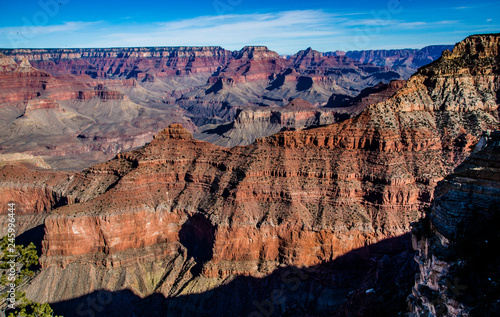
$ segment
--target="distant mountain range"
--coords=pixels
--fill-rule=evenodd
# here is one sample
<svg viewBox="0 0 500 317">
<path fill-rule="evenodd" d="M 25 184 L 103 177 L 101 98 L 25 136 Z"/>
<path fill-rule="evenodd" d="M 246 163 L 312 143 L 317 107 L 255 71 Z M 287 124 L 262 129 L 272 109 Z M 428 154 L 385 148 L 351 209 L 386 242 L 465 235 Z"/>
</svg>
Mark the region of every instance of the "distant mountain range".
<svg viewBox="0 0 500 317">
<path fill-rule="evenodd" d="M 345 56 L 364 63 L 370 63 L 379 66 L 389 67 L 400 74 L 405 80 L 414 73 L 415 73 L 417 69 L 434 61 L 440 57 L 443 51 L 453 49 L 454 45 L 433 45 L 418 49 L 399 49 L 377 50 L 363 50 L 349 51 L 345 52 L 341 51 L 328 52 L 322 53 L 326 56 Z"/>
<path fill-rule="evenodd" d="M 198 130 L 198 137 L 226 146 L 252 143 L 256 138 L 270 135 L 284 128 L 304 128 L 316 125 L 333 123 L 359 113 L 368 102 L 357 103 L 357 107 L 348 107 L 347 102 L 354 99 L 367 88 L 407 77 L 421 65 L 436 59 L 447 46 L 436 46 L 418 50 L 407 50 L 322 53 L 309 48 L 284 58 L 264 46 L 247 46 L 235 52 L 215 46 L 205 47 L 170 47 L 71 49 L 0 49 L 0 61 L 3 65 L 0 71 L 0 113 L 2 117 L 0 131 L 0 152 L 5 153 L 21 152 L 29 155 L 44 156 L 52 167 L 80 169 L 109 158 L 121 151 L 146 144 L 163 127 L 174 122 L 181 123 L 192 132 Z M 314 109 L 287 109 L 282 117 L 279 110 L 298 97 Z M 258 109 L 269 117 L 253 124 L 249 121 L 256 117 L 252 112 Z M 230 133 L 223 133 L 236 120 L 237 129 Z M 313 110 L 324 106 L 332 109 Z"/>
<path fill-rule="evenodd" d="M 499 276 L 498 233 L 500 191 L 498 134 L 483 131 L 499 129 L 500 35 L 472 35 L 404 81 L 394 81 L 365 90 L 356 98 L 331 101 L 337 107 L 364 108 L 357 116 L 324 126 L 303 128 L 304 122 L 329 118 L 312 103 L 297 98 L 275 111 L 240 112 L 233 128 L 259 129 L 259 125 L 286 128 L 280 132 L 255 140 L 252 144 L 227 148 L 196 139 L 180 122 L 159 131 L 145 146 L 118 154 L 112 159 L 79 172 L 42 171 L 11 163 L 0 168 L 0 206 L 12 201 L 22 207 L 15 219 L 21 239 L 32 239 L 41 247 L 40 269 L 23 289 L 31 300 L 51 303 L 57 315 L 142 316 L 458 316 L 494 316 L 498 311 Z M 92 87 L 72 82 L 69 89 L 55 76 L 32 68 L 26 60 L 17 65 L 10 57 L 0 59 L 3 109 L 12 121 L 1 133 L 34 129 L 45 122 L 57 124 L 57 134 L 78 133 L 73 116 L 109 134 L 114 111 L 120 114 L 121 128 L 143 128 L 153 122 L 157 113 L 127 102 L 125 109 L 121 102 L 136 95 L 129 91 L 129 97 L 105 89 L 96 82 Z M 177 98 L 192 104 L 222 100 L 236 88 L 272 91 L 278 75 L 286 77 L 275 85 L 278 91 L 304 85 L 292 78 L 327 78 L 330 71 L 357 78 L 363 73 L 370 76 L 387 70 L 340 56 L 327 57 L 310 49 L 285 61 L 264 48 L 249 48 L 229 57 L 225 65 L 207 77 L 207 84 Z M 153 75 L 155 79 L 132 77 L 137 94 L 149 87 L 148 97 L 160 83 L 157 69 L 187 69 L 188 60 L 179 68 L 162 64 L 168 60 L 94 58 L 64 60 L 66 67 L 102 63 L 97 75 L 112 68 Z M 206 51 L 207 59 L 192 59 L 192 69 L 206 69 L 215 54 Z M 93 144 L 82 131 L 79 138 Z M 20 135 L 28 145 L 30 135 Z M 0 222 L 9 222 L 5 211 Z M 141 124 L 142 112 L 149 120 Z M 8 225 L 3 225 L 0 232 L 7 233 Z M 189 80 L 178 75 L 171 80 Z M 207 95 L 216 96 L 209 101 L 202 99 Z M 228 137 L 242 135 L 232 130 Z M 68 97 L 69 103 L 56 101 Z M 452 289 L 463 284 L 467 289 Z"/>
</svg>

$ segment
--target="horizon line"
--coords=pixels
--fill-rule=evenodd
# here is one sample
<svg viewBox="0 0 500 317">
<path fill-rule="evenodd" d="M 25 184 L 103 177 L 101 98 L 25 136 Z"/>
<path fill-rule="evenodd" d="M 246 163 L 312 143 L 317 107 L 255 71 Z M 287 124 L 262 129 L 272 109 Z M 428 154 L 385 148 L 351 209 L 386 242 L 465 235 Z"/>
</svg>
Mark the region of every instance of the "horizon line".
<svg viewBox="0 0 500 317">
<path fill-rule="evenodd" d="M 101 50 L 124 49 L 160 49 L 199 48 L 207 48 L 220 49 L 232 52 L 238 52 L 243 50 L 248 47 L 263 47 L 269 50 L 277 53 L 281 56 L 290 55 L 294 54 L 283 54 L 271 49 L 266 45 L 246 45 L 238 50 L 227 49 L 219 45 L 178 45 L 176 46 L 121 46 L 99 47 L 34 47 L 10 48 L 0 47 L 0 50 L 5 51 L 28 50 Z M 316 50 L 309 46 L 301 50 L 296 51 L 298 52 L 309 49 L 322 53 L 339 52 L 369 51 L 374 51 L 381 50 L 379 51 L 402 50 L 420 50 L 427 47 L 440 46 L 455 46 L 458 42 L 456 43 L 451 43 L 431 44 L 418 47 L 405 47 L 381 48 L 377 48 L 358 50 L 349 50 L 345 51 L 341 50 L 332 50 L 322 51 Z M 488 33 L 485 35 L 496 34 L 494 33 Z M 473 34 L 477 36 L 481 34 Z"/>
</svg>

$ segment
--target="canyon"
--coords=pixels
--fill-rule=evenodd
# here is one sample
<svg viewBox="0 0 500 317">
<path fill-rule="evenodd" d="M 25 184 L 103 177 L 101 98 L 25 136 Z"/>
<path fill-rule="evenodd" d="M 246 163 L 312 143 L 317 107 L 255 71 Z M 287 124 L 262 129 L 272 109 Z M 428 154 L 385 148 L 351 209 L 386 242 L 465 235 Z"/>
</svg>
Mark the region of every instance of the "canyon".
<svg viewBox="0 0 500 317">
<path fill-rule="evenodd" d="M 264 46 L 248 46 L 238 51 L 231 51 L 218 47 L 173 47 L 82 49 L 0 49 L 2 87 L 0 93 L 0 109 L 2 119 L 0 153 L 11 155 L 17 153 L 32 155 L 35 159 L 21 161 L 27 164 L 49 167 L 58 170 L 79 171 L 94 164 L 108 160 L 121 151 L 139 147 L 151 141 L 153 136 L 170 123 L 180 123 L 199 138 L 224 146 L 247 145 L 257 138 L 270 135 L 284 128 L 301 128 L 336 122 L 358 114 L 362 107 L 348 107 L 329 109 L 331 100 L 350 100 L 369 87 L 399 79 L 405 73 L 387 66 L 378 66 L 344 56 L 332 56 L 307 48 L 285 59 Z M 295 99 L 301 99 L 313 105 L 317 110 L 305 112 L 284 107 Z M 262 117 L 270 117 L 282 116 L 284 122 L 277 125 Z M 219 131 L 224 130 L 235 124 L 237 129 L 223 135 Z"/>
<path fill-rule="evenodd" d="M 500 198 L 500 132 L 488 132 L 483 135 L 474 152 L 451 174 L 442 181 L 436 189 L 436 197 L 432 208 L 428 209 L 425 217 L 415 224 L 413 230 L 413 247 L 418 251 L 416 258 L 420 268 L 409 300 L 412 316 L 492 316 L 497 315 L 500 307 L 498 296 L 500 289 L 500 258 L 495 250 L 500 242 L 500 236 L 497 229 L 500 222 L 499 214 Z"/>
<path fill-rule="evenodd" d="M 389 67 L 400 74 L 403 79 L 407 79 L 421 67 L 430 63 L 438 59 L 445 50 L 451 51 L 453 49 L 453 45 L 432 45 L 424 47 L 421 49 L 404 49 L 382 50 L 367 50 L 349 51 L 345 52 L 341 51 L 329 52 L 323 53 L 328 56 L 345 56 L 356 60 L 363 63 L 370 63 L 379 66 Z"/>
<path fill-rule="evenodd" d="M 167 106 L 163 109 L 159 110 L 133 102 L 127 95 L 107 87 L 100 83 L 68 74 L 55 77 L 48 73 L 32 67 L 25 58 L 19 64 L 12 58 L 1 55 L 0 60 L 0 110 L 2 114 L 0 130 L 0 147 L 2 154 L 21 153 L 43 159 L 49 166 L 55 165 L 61 168 L 77 169 L 109 159 L 121 150 L 140 146 L 152 138 L 160 127 L 175 122 L 180 122 L 193 131 L 197 127 L 185 115 L 185 111 L 175 106 Z M 134 86 L 134 81 L 127 81 L 127 85 Z"/>
<path fill-rule="evenodd" d="M 214 144 L 227 147 L 239 145 L 249 145 L 259 138 L 271 135 L 284 130 L 298 130 L 331 124 L 345 120 L 360 113 L 366 106 L 387 100 L 404 86 L 405 80 L 394 80 L 386 84 L 380 83 L 375 86 L 364 89 L 355 97 L 351 97 L 344 95 L 332 95 L 325 107 L 315 107 L 310 103 L 299 98 L 293 99 L 288 105 L 278 108 L 267 107 L 249 108 L 240 110 L 233 121 L 226 124 L 214 125 L 206 125 L 199 127 L 194 135 L 196 139 L 207 141 Z"/>
<path fill-rule="evenodd" d="M 224 147 L 194 138 L 187 122 L 170 124 L 139 149 L 119 152 L 113 159 L 76 172 L 34 170 L 18 163 L 0 166 L 0 203 L 17 201 L 25 237 L 40 231 L 41 270 L 24 290 L 35 301 L 53 303 L 57 313 L 68 315 L 98 313 L 108 316 L 159 315 L 172 314 L 178 316 L 288 315 L 293 316 L 379 312 L 388 315 L 404 312 L 415 273 L 420 269 L 421 278 L 415 287 L 415 312 L 431 310 L 420 285 L 436 289 L 425 275 L 434 270 L 434 257 L 422 253 L 419 263 L 414 262 L 410 244 L 411 223 L 421 220 L 435 200 L 431 218 L 438 231 L 448 239 L 447 208 L 439 207 L 448 202 L 441 191 L 435 192 L 436 185 L 469 157 L 484 161 L 484 154 L 471 154 L 485 131 L 499 129 L 500 36 L 492 34 L 470 36 L 430 65 L 421 68 L 406 81 L 394 81 L 366 90 L 357 97 L 347 94 L 339 99 L 325 93 L 323 101 L 340 112 L 319 110 L 302 93 L 275 113 L 271 110 L 234 113 L 234 124 L 225 131 L 234 140 L 242 139 L 235 131 L 238 125 L 254 126 L 260 120 L 267 126 L 272 119 L 279 132 L 268 136 L 255 135 L 243 140 L 244 146 Z M 229 91 L 224 98 L 233 98 L 237 89 L 283 69 L 276 55 L 263 48 L 253 47 L 242 50 L 208 78 L 209 96 Z M 305 73 L 309 72 L 309 89 L 322 82 L 333 67 L 345 67 L 345 59 L 331 59 L 307 49 L 298 56 L 290 58 L 295 67 L 275 84 L 280 87 L 290 82 L 297 87 Z M 107 96 L 126 99 L 125 92 L 92 94 L 94 90 L 81 88 L 94 100 Z M 55 74 L 32 70 L 32 77 L 57 78 Z M 423 250 L 427 240 L 413 238 L 416 247 Z M 361 72 L 366 66 L 350 62 L 350 68 Z M 201 89 L 186 93 L 195 99 L 202 96 Z M 1 62 L 14 70 L 22 67 L 9 61 Z M 98 69 L 92 81 L 109 72 Z M 212 108 L 199 104 L 198 113 Z M 139 49 L 130 49 L 132 54 L 147 54 Z M 209 62 L 196 64 L 202 70 Z M 349 114 L 340 120 L 335 114 Z M 114 54 L 110 48 L 101 54 Z M 310 65 L 319 65 L 311 73 Z M 186 115 L 194 124 L 200 122 Z"/>
</svg>

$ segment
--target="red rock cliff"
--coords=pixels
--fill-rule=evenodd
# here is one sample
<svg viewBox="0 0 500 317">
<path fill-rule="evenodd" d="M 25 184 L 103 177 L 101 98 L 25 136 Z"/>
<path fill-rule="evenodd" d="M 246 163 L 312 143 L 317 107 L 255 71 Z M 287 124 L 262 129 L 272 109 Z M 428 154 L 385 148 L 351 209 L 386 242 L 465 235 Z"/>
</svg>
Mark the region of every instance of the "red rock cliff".
<svg viewBox="0 0 500 317">
<path fill-rule="evenodd" d="M 262 275 L 270 272 L 280 265 L 308 266 L 332 259 L 355 248 L 406 232 L 432 198 L 435 185 L 468 155 L 481 130 L 499 127 L 497 97 L 499 74 L 496 54 L 470 55 L 459 47 L 452 57 L 444 57 L 431 66 L 437 69 L 459 64 L 452 72 L 425 69 L 411 79 L 389 100 L 369 106 L 359 116 L 333 125 L 300 131 L 288 131 L 264 138 L 248 146 L 227 149 L 193 139 L 180 125 L 173 125 L 161 133 L 148 145 L 138 150 L 120 154 L 113 160 L 76 175 L 65 191 L 68 201 L 80 201 L 57 209 L 45 220 L 46 233 L 43 243 L 42 272 L 29 288 L 30 296 L 45 301 L 55 301 L 68 296 L 78 296 L 99 288 L 116 289 L 131 288 L 142 294 L 150 294 L 154 289 L 167 295 L 176 293 L 176 283 L 153 279 L 142 287 L 135 284 L 142 268 L 124 274 L 126 268 L 147 261 L 159 261 L 178 272 L 177 279 L 191 291 L 197 292 L 211 288 L 213 284 L 197 283 L 208 278 L 217 278 L 215 284 L 222 283 L 224 277 L 236 274 Z M 78 285 L 69 277 L 77 272 L 79 278 L 87 278 L 86 272 L 102 268 L 103 264 L 131 278 L 122 283 L 117 279 L 93 280 L 91 287 Z M 182 228 L 191 228 L 191 237 L 198 236 L 194 232 L 213 232 L 212 236 L 199 238 L 205 247 L 193 249 L 194 241 L 185 238 Z M 498 46 L 498 36 L 481 36 L 467 39 L 487 47 Z M 71 289 L 71 295 L 46 290 L 51 286 L 41 282 L 50 277 L 59 289 Z M 191 276 L 184 268 L 194 261 L 201 267 L 200 275 Z M 162 265 L 153 271 L 162 276 Z M 478 63 L 463 63 L 469 57 Z"/>
</svg>

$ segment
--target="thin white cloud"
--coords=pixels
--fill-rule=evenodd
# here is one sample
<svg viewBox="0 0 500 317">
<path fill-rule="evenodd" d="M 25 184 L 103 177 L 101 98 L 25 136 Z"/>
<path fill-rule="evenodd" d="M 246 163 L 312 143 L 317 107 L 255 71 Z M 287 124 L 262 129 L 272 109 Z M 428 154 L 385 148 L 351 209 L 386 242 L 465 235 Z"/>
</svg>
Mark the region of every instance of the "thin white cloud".
<svg viewBox="0 0 500 317">
<path fill-rule="evenodd" d="M 451 25 L 459 23 L 461 21 L 453 20 L 445 20 L 441 21 L 437 21 L 427 22 L 423 21 L 405 22 L 398 22 L 394 24 L 395 27 L 400 28 L 433 28 L 439 26 L 447 25 Z"/>
<path fill-rule="evenodd" d="M 311 39 L 339 34 L 339 31 L 334 29 L 330 23 L 336 19 L 336 15 L 314 10 L 306 10 L 302 11 L 289 11 L 276 13 L 258 14 L 211 16 L 205 16 L 184 20 L 160 23 L 154 25 L 138 31 L 130 28 L 123 32 L 111 32 L 103 36 L 97 41 L 92 44 L 96 46 L 140 46 L 163 45 L 175 46 L 196 45 L 217 45 L 232 49 L 240 48 L 245 45 L 258 43 L 265 44 L 263 41 L 270 43 L 275 40 L 282 42 L 288 40 L 299 38 L 307 38 Z"/>
<path fill-rule="evenodd" d="M 461 22 L 458 20 L 444 20 L 442 21 L 438 21 L 434 23 L 438 24 L 442 24 L 440 25 L 449 24 L 456 24 Z"/>
<path fill-rule="evenodd" d="M 100 22 L 86 22 L 74 21 L 72 22 L 65 22 L 60 25 L 53 25 L 41 26 L 29 25 L 14 27 L 6 27 L 0 28 L 0 32 L 8 34 L 34 33 L 38 35 L 43 35 L 53 33 L 73 32 L 74 31 L 86 29 L 91 26 L 94 26 Z"/>
<path fill-rule="evenodd" d="M 59 25 L 53 25 L 41 26 L 29 25 L 14 27 L 6 27 L 0 28 L 0 46 L 3 47 L 15 48 L 28 47 L 37 47 L 36 42 L 51 39 L 56 39 L 60 36 L 71 34 L 81 31 L 85 31 L 95 26 L 99 25 L 100 22 L 87 22 L 73 21 L 71 22 L 65 22 Z M 53 47 L 58 45 L 52 45 Z"/>
<path fill-rule="evenodd" d="M 460 31 L 465 34 L 472 32 L 464 21 L 450 20 L 435 21 L 417 20 L 403 20 L 404 16 L 394 15 L 389 19 L 377 19 L 373 12 L 336 14 L 319 10 L 298 10 L 269 13 L 235 14 L 205 16 L 166 22 L 134 23 L 125 21 L 119 24 L 112 24 L 106 21 L 92 22 L 67 22 L 63 24 L 38 27 L 12 27 L 0 28 L 0 47 L 99 47 L 150 46 L 221 46 L 227 49 L 235 50 L 247 45 L 265 45 L 281 54 L 292 54 L 299 50 L 310 46 L 322 51 L 339 50 L 354 50 L 379 48 L 383 45 L 392 45 L 400 47 L 412 47 L 409 37 L 415 35 L 413 41 L 422 39 L 421 34 L 434 34 L 438 32 Z M 492 28 L 496 26 L 489 22 L 487 27 Z M 426 35 L 427 41 L 432 40 Z M 448 37 L 440 35 L 442 39 Z"/>
</svg>

